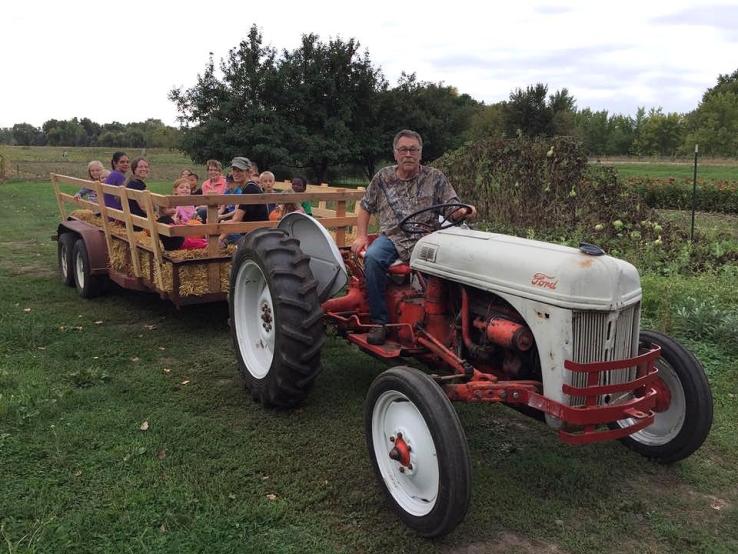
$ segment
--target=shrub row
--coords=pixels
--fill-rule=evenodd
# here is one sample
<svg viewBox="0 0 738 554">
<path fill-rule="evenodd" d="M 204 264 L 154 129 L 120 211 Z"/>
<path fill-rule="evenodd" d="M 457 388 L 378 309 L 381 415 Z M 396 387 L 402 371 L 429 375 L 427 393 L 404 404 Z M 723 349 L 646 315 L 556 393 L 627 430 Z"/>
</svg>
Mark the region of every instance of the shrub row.
<svg viewBox="0 0 738 554">
<path fill-rule="evenodd" d="M 659 209 L 690 210 L 692 206 L 693 190 L 693 181 L 688 179 L 641 177 L 629 177 L 624 180 L 627 187 L 638 194 L 649 207 Z M 738 214 L 738 181 L 706 181 L 698 179 L 696 194 L 696 209 L 702 211 Z"/>
<path fill-rule="evenodd" d="M 589 165 L 580 145 L 568 138 L 558 137 L 551 139 L 493 139 L 467 144 L 464 148 L 448 153 L 432 163 L 446 174 L 462 200 L 476 205 L 479 212 L 479 227 L 490 231 L 576 246 L 581 240 L 601 245 L 611 255 L 623 258 L 645 269 L 668 275 L 715 270 L 738 262 L 738 243 L 732 240 L 719 244 L 701 240 L 699 233 L 691 245 L 687 231 L 662 217 L 638 193 L 636 187 L 626 185 L 611 167 Z"/>
</svg>

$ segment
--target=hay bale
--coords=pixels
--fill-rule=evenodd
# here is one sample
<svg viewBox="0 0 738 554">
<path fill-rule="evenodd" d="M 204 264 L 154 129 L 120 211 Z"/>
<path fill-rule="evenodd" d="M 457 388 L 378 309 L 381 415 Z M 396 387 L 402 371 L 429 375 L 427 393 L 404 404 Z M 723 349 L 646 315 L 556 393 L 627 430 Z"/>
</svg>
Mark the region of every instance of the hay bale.
<svg viewBox="0 0 738 554">
<path fill-rule="evenodd" d="M 231 260 L 227 262 L 223 262 L 219 264 L 220 286 L 221 290 L 225 292 L 229 292 L 230 282 L 230 274 L 232 265 Z"/>
<path fill-rule="evenodd" d="M 208 257 L 207 248 L 198 249 L 166 251 L 166 258 L 162 264 L 156 264 L 150 249 L 137 247 L 136 251 L 144 280 L 152 280 L 153 284 L 166 292 L 174 291 L 173 265 L 172 261 L 192 260 Z M 109 227 L 111 234 L 111 250 L 108 254 L 110 267 L 116 271 L 135 277 L 125 223 L 111 220 Z M 210 293 L 209 285 L 208 264 L 186 264 L 179 268 L 179 296 L 200 296 Z M 80 209 L 70 213 L 71 217 L 97 226 L 102 228 L 102 218 L 89 210 Z M 221 291 L 227 291 L 229 287 L 231 261 L 218 262 Z M 140 230 L 133 233 L 136 244 L 149 248 L 153 247 L 152 237 L 147 230 Z M 219 254 L 231 257 L 237 249 L 236 245 L 229 245 Z M 153 264 L 153 276 L 150 270 Z"/>
</svg>

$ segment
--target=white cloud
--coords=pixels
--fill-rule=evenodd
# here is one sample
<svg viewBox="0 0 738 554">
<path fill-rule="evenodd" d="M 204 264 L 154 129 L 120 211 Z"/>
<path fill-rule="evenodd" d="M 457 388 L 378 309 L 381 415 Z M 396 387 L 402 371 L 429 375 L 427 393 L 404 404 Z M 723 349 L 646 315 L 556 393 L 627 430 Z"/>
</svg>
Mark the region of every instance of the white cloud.
<svg viewBox="0 0 738 554">
<path fill-rule="evenodd" d="M 713 4 L 706 7 L 695 1 L 648 2 L 629 0 L 619 2 L 581 1 L 499 2 L 435 1 L 414 3 L 379 0 L 368 4 L 340 2 L 230 2 L 225 0 L 168 2 L 130 1 L 122 4 L 28 0 L 3 6 L 4 29 L 0 37 L 0 127 L 23 121 L 38 125 L 51 118 L 86 116 L 100 122 L 142 120 L 152 116 L 173 124 L 177 113 L 166 97 L 171 87 L 192 85 L 213 51 L 216 61 L 245 37 L 252 22 L 260 26 L 266 43 L 280 49 L 297 47 L 302 33 L 315 32 L 324 40 L 337 36 L 358 39 L 392 84 L 403 71 L 416 73 L 420 80 L 442 81 L 486 103 L 506 99 L 512 89 L 539 82 L 549 83 L 550 91 L 567 87 L 581 107 L 631 113 L 640 105 L 663 107 L 665 111 L 688 111 L 695 108 L 704 90 L 715 83 L 718 74 L 734 72 L 738 58 L 738 36 L 729 28 L 738 16 L 738 8 L 732 4 Z"/>
</svg>

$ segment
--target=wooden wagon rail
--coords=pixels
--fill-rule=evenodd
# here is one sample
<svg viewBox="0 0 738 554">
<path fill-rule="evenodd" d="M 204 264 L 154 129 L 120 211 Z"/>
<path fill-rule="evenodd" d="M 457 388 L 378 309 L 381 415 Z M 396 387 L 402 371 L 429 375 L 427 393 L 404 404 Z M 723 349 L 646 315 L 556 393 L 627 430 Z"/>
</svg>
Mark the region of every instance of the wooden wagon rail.
<svg viewBox="0 0 738 554">
<path fill-rule="evenodd" d="M 229 261 L 230 257 L 218 244 L 218 237 L 224 233 L 245 233 L 261 227 L 276 227 L 278 223 L 269 221 L 231 223 L 223 222 L 198 225 L 170 225 L 157 222 L 160 207 L 207 206 L 208 222 L 217 221 L 218 208 L 223 205 L 300 203 L 306 200 L 318 202 L 318 207 L 313 208 L 313 213 L 323 226 L 335 232 L 336 244 L 346 246 L 348 228 L 357 224 L 357 215 L 349 210 L 350 205 L 355 205 L 363 195 L 363 191 L 329 186 L 311 186 L 303 193 L 291 192 L 289 183 L 276 183 L 275 188 L 281 192 L 256 194 L 195 195 L 183 196 L 157 194 L 147 190 L 140 191 L 52 173 L 51 178 L 62 222 L 68 221 L 72 212 L 67 208 L 90 210 L 99 215 L 108 253 L 112 252 L 116 241 L 126 240 L 131 253 L 131 275 L 115 271 L 112 266 L 108 268 L 109 277 L 125 288 L 144 290 L 152 289 L 169 298 L 177 304 L 189 303 L 177 293 L 181 280 L 180 267 L 195 263 L 207 265 L 208 279 L 208 292 L 198 295 L 198 301 L 216 300 L 226 295 L 221 284 L 220 264 Z M 207 245 L 204 255 L 193 260 L 176 259 L 167 253 L 158 239 L 159 235 L 167 237 L 207 237 Z M 71 185 L 95 190 L 97 197 L 96 201 L 85 200 L 63 191 L 60 185 Z M 167 264 L 171 265 L 174 294 L 169 293 L 163 281 L 162 267 Z M 121 210 L 105 206 L 104 199 L 106 194 L 119 198 L 122 208 Z M 134 200 L 146 214 L 146 218 L 130 213 L 128 200 Z M 136 239 L 136 231 L 146 230 L 152 239 L 148 245 Z M 142 263 L 137 254 L 140 249 L 149 252 L 148 264 Z M 124 238 L 114 222 L 119 222 L 124 228 Z M 328 209 L 329 202 L 335 209 Z"/>
</svg>

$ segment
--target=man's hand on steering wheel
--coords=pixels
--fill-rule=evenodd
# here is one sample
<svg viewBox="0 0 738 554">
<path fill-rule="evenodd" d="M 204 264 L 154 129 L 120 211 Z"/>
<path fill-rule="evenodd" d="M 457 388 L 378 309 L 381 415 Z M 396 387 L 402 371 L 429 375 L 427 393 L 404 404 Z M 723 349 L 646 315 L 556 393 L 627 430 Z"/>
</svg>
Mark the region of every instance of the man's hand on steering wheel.
<svg viewBox="0 0 738 554">
<path fill-rule="evenodd" d="M 476 208 L 472 205 L 467 205 L 463 208 L 459 208 L 455 210 L 449 215 L 449 219 L 455 222 L 459 221 L 475 219 L 477 214 Z"/>
<path fill-rule="evenodd" d="M 465 219 L 476 216 L 476 210 L 474 206 L 457 202 L 450 202 L 448 203 L 435 205 L 415 211 L 404 218 L 399 223 L 399 228 L 404 232 L 411 235 L 424 234 L 460 225 Z M 423 221 L 413 221 L 420 215 L 430 211 L 440 214 L 446 214 L 438 225 L 433 225 Z"/>
</svg>

